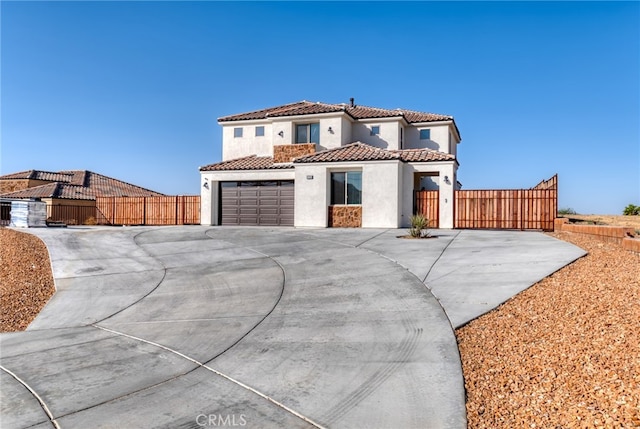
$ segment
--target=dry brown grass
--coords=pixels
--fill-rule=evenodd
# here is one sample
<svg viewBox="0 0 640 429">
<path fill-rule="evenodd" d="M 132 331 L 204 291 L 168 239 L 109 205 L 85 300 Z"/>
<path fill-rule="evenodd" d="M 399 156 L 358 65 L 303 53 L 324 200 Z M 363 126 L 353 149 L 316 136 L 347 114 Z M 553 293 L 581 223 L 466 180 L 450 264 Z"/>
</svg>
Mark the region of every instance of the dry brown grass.
<svg viewBox="0 0 640 429">
<path fill-rule="evenodd" d="M 576 214 L 574 215 L 562 215 L 559 217 L 563 217 L 577 221 L 592 223 L 600 225 L 605 225 L 629 227 L 633 228 L 637 231 L 640 231 L 640 216 L 636 215 L 632 216 L 618 215 L 582 215 Z"/>
</svg>

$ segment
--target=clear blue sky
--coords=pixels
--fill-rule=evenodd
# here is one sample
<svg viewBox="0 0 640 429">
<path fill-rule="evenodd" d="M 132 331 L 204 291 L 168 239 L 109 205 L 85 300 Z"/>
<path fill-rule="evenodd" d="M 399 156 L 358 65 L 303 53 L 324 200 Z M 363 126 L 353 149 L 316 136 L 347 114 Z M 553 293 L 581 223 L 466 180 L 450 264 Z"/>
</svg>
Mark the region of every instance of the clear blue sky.
<svg viewBox="0 0 640 429">
<path fill-rule="evenodd" d="M 216 117 L 302 100 L 341 103 L 354 96 L 357 104 L 388 108 L 401 108 L 453 115 L 464 139 L 459 146 L 459 177 L 464 189 L 530 187 L 558 172 L 560 180 L 560 205 L 585 213 L 620 213 L 628 203 L 640 204 L 640 2 L 278 2 L 1 2 L 1 175 L 28 169 L 54 170 L 87 169 L 169 194 L 199 194 L 199 166 L 221 160 L 221 132 Z"/>
</svg>

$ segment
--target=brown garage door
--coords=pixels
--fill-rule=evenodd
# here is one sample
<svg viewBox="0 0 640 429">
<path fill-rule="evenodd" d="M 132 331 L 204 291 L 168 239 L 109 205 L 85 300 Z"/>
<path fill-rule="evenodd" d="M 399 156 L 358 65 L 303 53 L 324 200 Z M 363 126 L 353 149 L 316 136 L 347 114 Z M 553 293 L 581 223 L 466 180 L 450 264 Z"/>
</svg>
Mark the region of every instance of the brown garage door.
<svg viewBox="0 0 640 429">
<path fill-rule="evenodd" d="M 240 225 L 293 226 L 294 222 L 294 181 L 241 181 L 239 182 L 221 182 L 221 205 L 221 225 Z"/>
</svg>

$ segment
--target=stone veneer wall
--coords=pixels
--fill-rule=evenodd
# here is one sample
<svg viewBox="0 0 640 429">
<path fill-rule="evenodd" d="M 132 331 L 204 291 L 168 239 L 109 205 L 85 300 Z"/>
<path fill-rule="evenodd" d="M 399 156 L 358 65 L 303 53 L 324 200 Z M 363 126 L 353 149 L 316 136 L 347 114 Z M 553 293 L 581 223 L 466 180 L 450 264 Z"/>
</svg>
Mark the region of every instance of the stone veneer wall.
<svg viewBox="0 0 640 429">
<path fill-rule="evenodd" d="M 274 155 L 274 163 L 280 163 L 291 162 L 295 158 L 306 155 L 313 154 L 316 152 L 316 143 L 310 143 L 308 144 L 298 144 L 276 145 L 273 147 Z"/>
<path fill-rule="evenodd" d="M 328 206 L 328 227 L 344 227 L 357 228 L 362 226 L 362 206 L 346 205 L 341 206 Z"/>
</svg>

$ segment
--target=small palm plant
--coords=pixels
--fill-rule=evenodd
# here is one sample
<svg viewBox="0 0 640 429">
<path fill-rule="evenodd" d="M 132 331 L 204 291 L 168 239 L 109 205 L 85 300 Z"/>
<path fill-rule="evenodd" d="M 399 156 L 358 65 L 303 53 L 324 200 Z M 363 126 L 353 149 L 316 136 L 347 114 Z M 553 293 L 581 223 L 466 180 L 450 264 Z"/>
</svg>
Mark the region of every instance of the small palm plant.
<svg viewBox="0 0 640 429">
<path fill-rule="evenodd" d="M 409 231 L 411 237 L 418 238 L 426 238 L 430 236 L 429 230 L 427 229 L 430 222 L 424 215 L 420 214 L 416 214 L 411 216 L 410 220 L 411 224 Z"/>
</svg>

